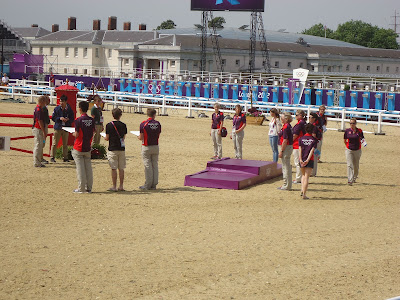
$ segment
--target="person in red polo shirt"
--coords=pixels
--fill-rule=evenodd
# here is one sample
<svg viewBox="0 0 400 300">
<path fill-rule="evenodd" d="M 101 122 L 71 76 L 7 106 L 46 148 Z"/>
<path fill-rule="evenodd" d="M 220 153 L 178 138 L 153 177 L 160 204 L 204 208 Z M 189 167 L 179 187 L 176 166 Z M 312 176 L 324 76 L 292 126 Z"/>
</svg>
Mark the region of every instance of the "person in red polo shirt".
<svg viewBox="0 0 400 300">
<path fill-rule="evenodd" d="M 299 155 L 299 138 L 300 138 L 306 133 L 305 128 L 306 123 L 304 119 L 305 113 L 303 110 L 297 110 L 296 113 L 296 118 L 297 122 L 295 126 L 293 128 L 293 152 L 294 164 L 296 168 L 296 178 L 292 183 L 297 184 L 301 183 L 302 174 L 300 166 Z"/>
<path fill-rule="evenodd" d="M 318 140 L 314 137 L 312 135 L 315 126 L 309 123 L 305 127 L 306 134 L 298 139 L 299 151 L 298 153 L 299 157 L 299 165 L 301 168 L 302 175 L 301 182 L 302 185 L 301 190 L 301 195 L 303 199 L 309 199 L 306 195 L 307 190 L 309 182 L 309 178 L 313 169 L 314 162 L 314 152 L 318 144 Z"/>
<path fill-rule="evenodd" d="M 93 181 L 93 175 L 91 161 L 91 144 L 93 136 L 95 129 L 95 124 L 93 118 L 89 117 L 87 113 L 90 104 L 86 101 L 80 101 L 79 104 L 79 112 L 81 113 L 81 117 L 77 118 L 75 121 L 75 131 L 72 135 L 75 137 L 74 146 L 72 151 L 72 155 L 75 161 L 78 181 L 78 188 L 73 191 L 75 193 L 81 193 L 85 192 L 91 193 L 92 189 Z"/>
<path fill-rule="evenodd" d="M 34 122 L 33 121 L 32 132 L 34 137 L 34 141 L 33 158 L 34 167 L 46 167 L 42 162 L 43 154 L 43 150 L 45 139 L 46 132 L 44 111 L 43 109 L 46 104 L 46 100 L 49 96 L 40 96 L 38 100 L 38 104 L 35 108 L 33 116 Z"/>
<path fill-rule="evenodd" d="M 346 129 L 344 135 L 344 143 L 346 147 L 347 170 L 348 180 L 348 184 L 351 185 L 356 182 L 358 176 L 359 170 L 359 164 L 362 152 L 361 149 L 362 142 L 364 139 L 363 131 L 359 128 L 356 127 L 357 121 L 355 118 L 350 118 L 350 128 Z"/>
<path fill-rule="evenodd" d="M 293 149 L 293 137 L 292 128 L 290 124 L 292 121 L 292 117 L 290 113 L 285 113 L 282 118 L 283 125 L 281 130 L 278 134 L 279 138 L 279 157 L 282 161 L 282 168 L 284 185 L 278 188 L 280 190 L 291 190 L 292 186 L 292 170 L 290 162 Z"/>
<path fill-rule="evenodd" d="M 138 139 L 142 141 L 142 156 L 145 169 L 145 184 L 139 187 L 140 189 L 145 190 L 156 189 L 158 182 L 158 164 L 159 148 L 158 144 L 159 136 L 161 132 L 161 124 L 155 120 L 156 110 L 148 108 L 147 113 L 148 119 L 144 121 L 140 124 L 140 134 Z"/>
</svg>

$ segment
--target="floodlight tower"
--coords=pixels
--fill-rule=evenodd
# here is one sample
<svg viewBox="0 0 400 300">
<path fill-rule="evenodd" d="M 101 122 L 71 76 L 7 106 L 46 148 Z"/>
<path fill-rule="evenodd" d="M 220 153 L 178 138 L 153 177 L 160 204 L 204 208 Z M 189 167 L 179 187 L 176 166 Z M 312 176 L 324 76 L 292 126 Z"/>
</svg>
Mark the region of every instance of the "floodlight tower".
<svg viewBox="0 0 400 300">
<path fill-rule="evenodd" d="M 210 23 L 213 19 L 213 15 L 212 11 L 202 11 L 201 38 L 201 52 L 200 67 L 200 71 L 204 72 L 206 69 L 206 62 L 207 54 L 206 50 L 207 46 L 208 30 L 209 21 Z M 212 31 L 210 34 L 214 52 L 214 57 L 216 61 L 218 71 L 223 72 L 223 67 L 218 38 L 217 27 L 216 29 L 215 23 L 212 23 Z"/>
<path fill-rule="evenodd" d="M 249 67 L 249 73 L 253 73 L 255 69 L 255 56 L 256 50 L 257 34 L 258 32 L 263 59 L 263 65 L 264 69 L 267 73 L 271 73 L 271 68 L 268 48 L 264 29 L 262 13 L 257 11 L 252 11 L 251 15 L 250 30 L 250 34 Z"/>
</svg>

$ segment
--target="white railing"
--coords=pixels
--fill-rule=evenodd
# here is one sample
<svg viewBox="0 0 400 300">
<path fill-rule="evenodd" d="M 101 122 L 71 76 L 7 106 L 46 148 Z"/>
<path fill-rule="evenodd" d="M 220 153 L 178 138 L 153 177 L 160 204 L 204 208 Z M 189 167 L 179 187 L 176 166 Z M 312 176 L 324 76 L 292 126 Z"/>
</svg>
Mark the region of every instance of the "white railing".
<svg viewBox="0 0 400 300">
<path fill-rule="evenodd" d="M 284 103 L 260 102 L 253 102 L 242 100 L 211 99 L 205 98 L 172 96 L 168 95 L 159 95 L 128 93 L 115 91 L 116 92 L 97 92 L 103 98 L 103 102 L 114 107 L 122 106 L 123 107 L 133 108 L 135 112 L 143 112 L 144 108 L 152 107 L 161 110 L 160 114 L 166 115 L 169 111 L 176 112 L 180 110 L 187 110 L 187 118 L 193 118 L 193 113 L 206 112 L 212 112 L 214 104 L 219 102 L 223 107 L 222 111 L 226 113 L 234 113 L 236 104 L 242 105 L 244 111 L 248 111 L 251 105 L 267 115 L 271 108 L 276 108 L 283 112 L 288 112 L 295 114 L 296 110 L 303 109 L 308 115 L 312 112 L 318 111 L 318 106 L 298 104 L 300 105 L 289 105 Z M 382 126 L 393 126 L 400 127 L 400 112 L 342 107 L 328 107 L 326 111 L 329 120 L 338 122 L 339 126 L 338 130 L 344 130 L 347 122 L 353 117 L 357 117 L 360 122 L 377 126 L 376 134 L 382 134 Z M 24 96 L 30 98 L 30 103 L 34 103 L 36 97 L 43 95 L 49 95 L 51 104 L 55 105 L 57 100 L 54 88 L 44 85 L 39 85 L 35 86 L 0 86 L 0 95 L 7 95 L 13 98 L 16 96 Z M 90 95 L 92 95 L 92 91 L 79 91 L 77 101 L 84 101 Z"/>
</svg>

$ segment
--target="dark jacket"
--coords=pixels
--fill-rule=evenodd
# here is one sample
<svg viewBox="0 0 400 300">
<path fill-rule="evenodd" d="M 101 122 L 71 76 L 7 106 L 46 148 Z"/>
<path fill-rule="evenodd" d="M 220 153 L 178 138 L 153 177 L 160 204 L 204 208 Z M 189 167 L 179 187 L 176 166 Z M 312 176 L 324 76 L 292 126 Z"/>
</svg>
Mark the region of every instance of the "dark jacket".
<svg viewBox="0 0 400 300">
<path fill-rule="evenodd" d="M 67 109 L 63 110 L 60 105 L 55 108 L 53 112 L 52 119 L 54 123 L 55 121 L 54 130 L 60 130 L 64 127 L 71 127 L 74 120 L 74 114 L 72 108 L 67 104 L 66 108 Z M 62 117 L 69 118 L 69 119 L 64 125 L 62 124 L 63 122 L 59 119 Z"/>
</svg>

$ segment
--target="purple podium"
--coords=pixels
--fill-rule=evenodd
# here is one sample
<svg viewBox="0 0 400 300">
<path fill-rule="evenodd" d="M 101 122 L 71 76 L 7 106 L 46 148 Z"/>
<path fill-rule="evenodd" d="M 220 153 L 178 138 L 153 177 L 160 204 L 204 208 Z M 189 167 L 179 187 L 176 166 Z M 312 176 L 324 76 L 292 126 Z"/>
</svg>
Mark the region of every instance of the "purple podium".
<svg viewBox="0 0 400 300">
<path fill-rule="evenodd" d="M 282 170 L 281 165 L 274 162 L 249 160 L 242 160 L 227 158 L 223 158 L 218 160 L 208 162 L 205 170 L 185 177 L 184 186 L 191 186 L 211 188 L 239 190 L 282 175 Z"/>
</svg>

